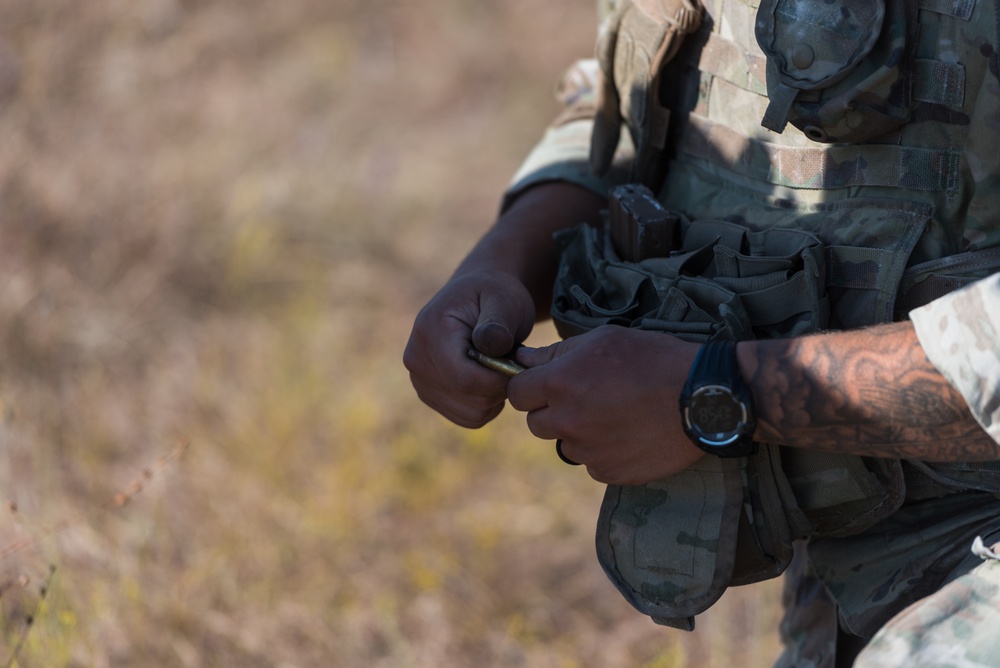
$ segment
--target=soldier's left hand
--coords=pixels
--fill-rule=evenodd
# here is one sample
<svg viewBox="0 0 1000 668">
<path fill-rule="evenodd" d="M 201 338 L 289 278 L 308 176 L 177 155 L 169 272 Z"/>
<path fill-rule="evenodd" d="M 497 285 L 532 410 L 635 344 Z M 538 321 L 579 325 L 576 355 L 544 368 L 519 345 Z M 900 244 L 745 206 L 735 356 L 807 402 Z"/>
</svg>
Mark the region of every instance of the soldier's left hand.
<svg viewBox="0 0 1000 668">
<path fill-rule="evenodd" d="M 682 431 L 678 399 L 699 346 L 668 335 L 614 326 L 604 326 L 582 335 L 542 348 L 520 348 L 515 359 L 528 369 L 508 382 L 508 399 L 513 408 L 527 413 L 528 428 L 540 439 L 562 439 L 562 453 L 573 461 L 585 465 L 592 478 L 610 484 L 640 484 L 663 478 L 687 468 L 704 455 Z"/>
</svg>

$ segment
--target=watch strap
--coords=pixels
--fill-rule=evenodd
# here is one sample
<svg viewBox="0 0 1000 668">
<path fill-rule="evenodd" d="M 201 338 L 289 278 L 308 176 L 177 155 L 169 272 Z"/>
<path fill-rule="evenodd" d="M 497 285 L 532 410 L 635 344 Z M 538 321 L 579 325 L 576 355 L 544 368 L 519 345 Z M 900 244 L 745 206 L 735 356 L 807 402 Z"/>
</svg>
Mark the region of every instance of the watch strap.
<svg viewBox="0 0 1000 668">
<path fill-rule="evenodd" d="M 707 342 L 700 348 L 693 363 L 683 392 L 684 396 L 689 396 L 697 388 L 693 386 L 697 378 L 698 386 L 711 385 L 720 385 L 731 386 L 735 381 L 742 385 L 736 350 L 736 343 L 729 339 L 718 339 Z"/>
</svg>

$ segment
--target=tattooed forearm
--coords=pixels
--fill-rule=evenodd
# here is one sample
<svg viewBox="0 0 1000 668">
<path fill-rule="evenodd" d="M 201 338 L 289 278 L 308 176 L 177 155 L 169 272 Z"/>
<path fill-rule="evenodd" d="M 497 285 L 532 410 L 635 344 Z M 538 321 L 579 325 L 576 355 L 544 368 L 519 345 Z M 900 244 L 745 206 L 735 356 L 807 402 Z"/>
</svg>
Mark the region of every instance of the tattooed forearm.
<svg viewBox="0 0 1000 668">
<path fill-rule="evenodd" d="M 873 456 L 921 459 L 931 461 L 967 461 L 1000 459 L 1000 450 L 974 420 L 963 398 L 925 357 L 909 322 L 856 331 L 834 333 L 789 340 L 749 342 L 740 346 L 741 365 L 754 393 L 758 423 L 757 437 L 760 441 Z"/>
</svg>

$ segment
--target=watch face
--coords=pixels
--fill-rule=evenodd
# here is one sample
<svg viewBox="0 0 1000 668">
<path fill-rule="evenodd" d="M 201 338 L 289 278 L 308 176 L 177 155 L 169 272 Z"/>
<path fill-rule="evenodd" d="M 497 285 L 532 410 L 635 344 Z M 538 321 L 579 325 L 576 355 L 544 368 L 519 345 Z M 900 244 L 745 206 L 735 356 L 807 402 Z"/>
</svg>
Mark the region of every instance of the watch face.
<svg viewBox="0 0 1000 668">
<path fill-rule="evenodd" d="M 700 388 L 693 393 L 685 411 L 685 419 L 689 427 L 704 444 L 715 446 L 724 446 L 734 442 L 741 436 L 743 426 L 747 423 L 748 414 L 745 405 L 726 387 L 715 385 L 709 385 Z"/>
</svg>

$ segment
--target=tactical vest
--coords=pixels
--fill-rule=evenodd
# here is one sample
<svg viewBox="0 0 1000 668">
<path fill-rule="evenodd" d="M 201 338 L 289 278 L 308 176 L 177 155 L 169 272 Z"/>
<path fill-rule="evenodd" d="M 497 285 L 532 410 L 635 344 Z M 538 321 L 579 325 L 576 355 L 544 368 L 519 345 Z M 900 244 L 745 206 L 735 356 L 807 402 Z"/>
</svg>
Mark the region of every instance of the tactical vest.
<svg viewBox="0 0 1000 668">
<path fill-rule="evenodd" d="M 563 258 L 554 291 L 553 317 L 563 337 L 608 323 L 667 332 L 694 341 L 792 336 L 825 329 L 850 328 L 892 321 L 930 299 L 1000 268 L 1000 88 L 998 3 L 988 0 L 758 0 L 721 0 L 721 13 L 690 21 L 692 0 L 619 1 L 603 26 L 597 50 L 603 74 L 591 155 L 595 170 L 607 169 L 622 121 L 637 149 L 632 181 L 652 186 L 664 208 L 656 227 L 619 230 L 620 214 L 603 230 L 584 226 L 559 235 Z M 971 489 L 1000 493 L 1000 467 L 996 463 L 942 464 L 857 457 L 763 444 L 756 456 L 736 461 L 707 457 L 685 472 L 645 486 L 608 488 L 598 525 L 598 554 L 607 573 L 630 603 L 661 623 L 685 629 L 731 585 L 775 577 L 788 566 L 793 540 L 857 536 L 893 514 L 907 500 Z M 647 256 L 622 249 L 621 238 L 670 229 L 663 253 Z M 886 619 L 865 619 L 875 629 Z"/>
</svg>

